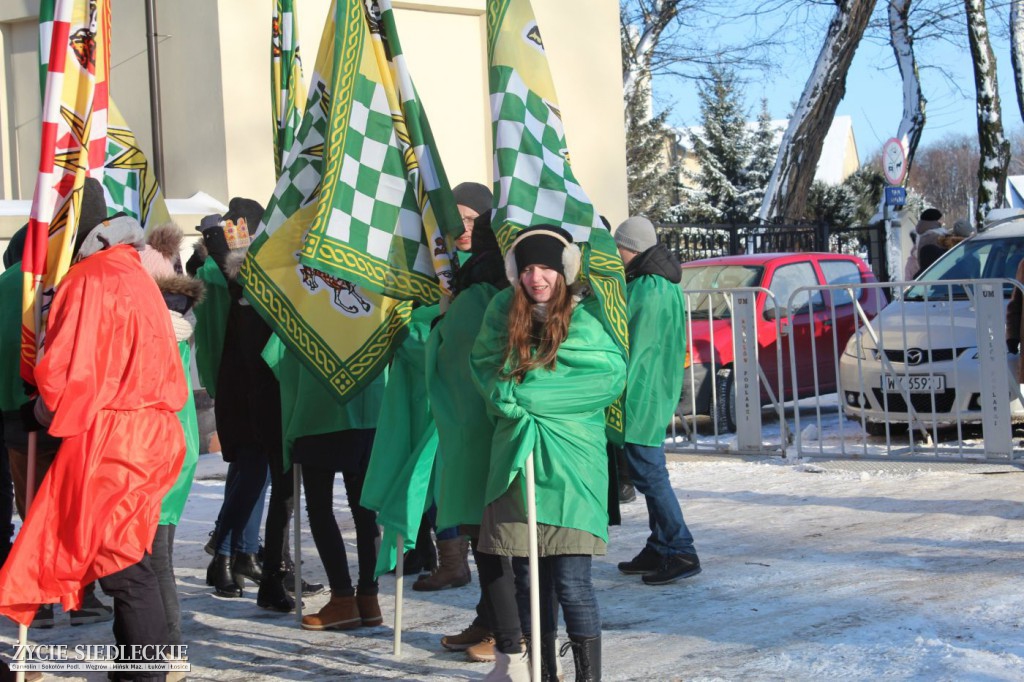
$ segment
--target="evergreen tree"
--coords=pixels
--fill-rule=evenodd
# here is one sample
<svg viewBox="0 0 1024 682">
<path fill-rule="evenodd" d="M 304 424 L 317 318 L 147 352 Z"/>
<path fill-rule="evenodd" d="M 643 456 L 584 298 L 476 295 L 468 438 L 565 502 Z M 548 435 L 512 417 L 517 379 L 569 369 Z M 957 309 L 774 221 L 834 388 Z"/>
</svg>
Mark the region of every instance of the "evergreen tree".
<svg viewBox="0 0 1024 682">
<path fill-rule="evenodd" d="M 669 112 L 668 108 L 652 118 L 649 114 L 649 87 L 647 80 L 637 86 L 626 104 L 626 160 L 629 215 L 644 215 L 656 223 L 670 220 L 669 210 L 674 201 L 675 182 L 665 180 L 677 177 L 677 166 L 665 155 L 671 144 L 671 132 L 665 122 Z"/>
<path fill-rule="evenodd" d="M 763 199 L 764 193 L 773 170 L 778 151 L 777 130 L 773 125 L 766 98 L 761 99 L 761 110 L 758 116 L 757 125 L 752 135 L 751 152 L 747 170 L 744 200 L 744 215 L 755 216 Z"/>
</svg>

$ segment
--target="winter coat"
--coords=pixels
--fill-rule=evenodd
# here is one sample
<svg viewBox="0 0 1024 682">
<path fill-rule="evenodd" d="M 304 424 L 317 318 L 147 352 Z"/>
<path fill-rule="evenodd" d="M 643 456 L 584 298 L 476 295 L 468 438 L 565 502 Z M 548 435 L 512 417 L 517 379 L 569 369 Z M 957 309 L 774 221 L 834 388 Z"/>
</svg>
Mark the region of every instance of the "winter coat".
<svg viewBox="0 0 1024 682">
<path fill-rule="evenodd" d="M 1019 343 L 1024 337 L 1024 299 L 1019 288 L 1014 287 L 1006 313 L 1006 339 L 1015 340 Z M 1019 282 L 1024 282 L 1024 258 L 1018 265 L 1015 277 Z M 1019 383 L 1024 384 L 1024 364 L 1018 360 L 1017 377 Z"/>
<path fill-rule="evenodd" d="M 680 287 L 681 269 L 678 262 L 665 246 L 659 244 L 636 256 L 626 268 L 629 339 L 630 343 L 625 400 L 625 442 L 639 445 L 658 446 L 664 443 L 666 429 L 677 408 L 683 383 L 686 348 L 685 327 L 685 298 Z"/>
<path fill-rule="evenodd" d="M 458 525 L 477 525 L 481 522 L 494 426 L 487 414 L 486 405 L 480 394 L 473 388 L 470 366 L 470 354 L 479 331 L 488 305 L 499 290 L 492 283 L 477 283 L 462 290 L 428 338 L 426 352 L 426 382 L 433 416 L 439 435 L 439 460 L 437 490 L 437 528 L 446 528 Z"/>
<path fill-rule="evenodd" d="M 296 445 L 297 438 L 327 434 L 353 429 L 376 429 L 387 375 L 384 371 L 360 392 L 345 403 L 339 403 L 335 391 L 327 387 L 276 335 L 272 335 L 263 353 L 263 359 L 275 374 L 280 385 L 282 413 L 281 418 L 285 469 L 290 468 L 291 462 L 334 471 L 340 470 L 343 458 L 349 453 Z"/>
<path fill-rule="evenodd" d="M 576 305 L 570 321 L 567 338 L 560 344 L 554 369 L 538 368 L 527 373 L 520 384 L 504 376 L 509 312 L 514 291 L 510 288 L 496 295 L 489 305 L 471 355 L 472 377 L 495 423 L 487 485 L 484 500 L 489 506 L 507 494 L 513 496 L 485 511 L 480 545 L 490 552 L 520 555 L 526 546 L 518 542 L 525 534 L 509 530 L 510 524 L 525 530 L 525 515 L 506 524 L 506 512 L 514 513 L 525 498 L 524 470 L 527 458 L 533 453 L 538 523 L 582 531 L 606 543 L 608 518 L 608 477 L 604 409 L 621 395 L 625 380 L 625 357 L 597 316 L 593 296 Z M 560 551 L 564 545 L 554 543 L 546 531 L 538 533 L 546 539 L 544 552 Z"/>
<path fill-rule="evenodd" d="M 187 387 L 169 316 L 156 286 L 132 246 L 121 244 L 91 255 L 72 266 L 56 291 L 48 316 L 43 355 L 34 372 L 41 399 L 54 415 L 48 431 L 63 440 L 57 456 L 42 483 L 9 558 L 0 572 L 0 613 L 28 625 L 39 604 L 61 602 L 66 610 L 79 607 L 83 585 L 137 563 L 152 547 L 162 500 L 180 471 L 185 452 L 183 433 L 175 413 L 187 402 Z"/>
<path fill-rule="evenodd" d="M 407 335 L 395 352 L 382 401 L 381 412 L 385 425 L 376 434 L 360 502 L 361 506 L 378 512 L 378 524 L 384 528 L 376 571 L 378 576 L 394 567 L 397 533 L 403 536 L 406 550 L 413 548 L 423 513 L 431 505 L 434 466 L 439 433 L 431 415 L 425 376 L 425 344 L 432 322 L 439 313 L 439 306 L 416 307 L 412 312 Z"/>
</svg>

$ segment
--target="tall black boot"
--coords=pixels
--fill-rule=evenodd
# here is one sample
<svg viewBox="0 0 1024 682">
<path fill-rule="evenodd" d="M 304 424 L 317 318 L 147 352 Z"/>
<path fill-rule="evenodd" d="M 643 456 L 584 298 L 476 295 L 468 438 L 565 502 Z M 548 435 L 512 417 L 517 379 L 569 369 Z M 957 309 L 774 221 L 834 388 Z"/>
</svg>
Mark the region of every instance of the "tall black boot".
<svg viewBox="0 0 1024 682">
<path fill-rule="evenodd" d="M 267 571 L 264 565 L 263 578 L 261 582 L 257 596 L 257 603 L 259 607 L 287 613 L 295 609 L 295 601 L 287 592 L 283 583 L 284 573 L 278 569 L 272 572 Z"/>
<path fill-rule="evenodd" d="M 586 638 L 569 635 L 573 652 L 575 667 L 575 678 L 577 682 L 601 682 L 601 636 Z"/>
<path fill-rule="evenodd" d="M 551 632 L 542 635 L 541 644 L 541 663 L 540 667 L 541 675 L 541 682 L 559 682 L 560 678 L 559 676 L 558 661 L 559 652 L 556 644 L 557 632 Z M 523 640 L 528 653 L 532 656 L 531 638 L 525 636 Z"/>
<path fill-rule="evenodd" d="M 208 567 L 206 579 L 208 585 L 213 586 L 218 597 L 233 598 L 241 597 L 243 593 L 242 589 L 235 581 L 231 571 L 231 557 L 216 554 Z"/>
</svg>

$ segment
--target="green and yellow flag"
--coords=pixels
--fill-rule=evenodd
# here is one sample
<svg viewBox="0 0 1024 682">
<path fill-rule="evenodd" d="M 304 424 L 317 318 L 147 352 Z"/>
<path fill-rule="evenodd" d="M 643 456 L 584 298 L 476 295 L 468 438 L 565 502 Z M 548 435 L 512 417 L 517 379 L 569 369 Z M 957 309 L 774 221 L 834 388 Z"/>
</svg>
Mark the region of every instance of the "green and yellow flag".
<svg viewBox="0 0 1024 682">
<path fill-rule="evenodd" d="M 452 241 L 463 229 L 397 41 L 389 2 L 368 0 L 334 0 L 325 26 L 302 123 L 241 273 L 247 298 L 280 337 L 343 401 L 352 397 L 381 371 L 404 334 L 413 301 L 434 303 L 450 285 Z"/>
<path fill-rule="evenodd" d="M 302 106 L 305 102 L 307 94 L 303 83 L 295 9 L 293 0 L 276 0 L 272 20 L 271 59 L 271 79 L 272 113 L 275 124 L 274 153 L 275 167 L 275 177 L 279 178 L 292 147 L 302 118 Z"/>
<path fill-rule="evenodd" d="M 552 224 L 566 229 L 580 245 L 583 256 L 581 280 L 589 286 L 599 301 L 605 327 L 623 350 L 628 349 L 628 324 L 623 266 L 611 234 L 602 224 L 598 212 L 573 175 L 559 107 L 541 35 L 529 0 L 487 0 L 489 80 L 496 175 L 494 190 L 496 207 L 492 222 L 500 244 L 504 251 L 522 228 L 538 224 Z M 608 410 L 608 426 L 612 433 L 622 434 L 623 418 L 620 400 Z"/>
</svg>

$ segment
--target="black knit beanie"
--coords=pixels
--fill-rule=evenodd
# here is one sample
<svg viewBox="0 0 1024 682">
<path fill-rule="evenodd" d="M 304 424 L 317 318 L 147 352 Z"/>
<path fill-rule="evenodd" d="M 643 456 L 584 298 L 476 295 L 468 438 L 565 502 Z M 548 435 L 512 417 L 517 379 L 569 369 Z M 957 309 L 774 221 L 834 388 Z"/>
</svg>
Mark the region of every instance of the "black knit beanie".
<svg viewBox="0 0 1024 682">
<path fill-rule="evenodd" d="M 530 227 L 520 232 L 516 239 L 517 242 L 514 247 L 515 263 L 519 272 L 530 265 L 543 265 L 553 269 L 565 275 L 563 255 L 567 244 L 572 244 L 572 236 L 565 230 L 557 226 L 544 224 Z"/>
<path fill-rule="evenodd" d="M 108 210 L 105 200 L 104 191 L 101 183 L 96 178 L 86 177 L 83 189 L 83 194 L 79 214 L 79 219 L 74 248 L 74 252 L 77 253 L 88 234 L 98 225 L 107 220 L 108 216 Z"/>
</svg>

